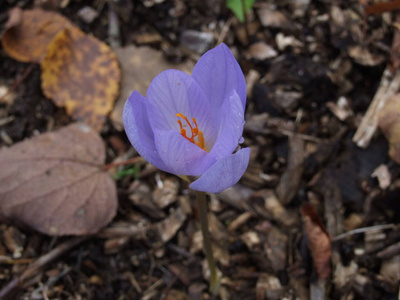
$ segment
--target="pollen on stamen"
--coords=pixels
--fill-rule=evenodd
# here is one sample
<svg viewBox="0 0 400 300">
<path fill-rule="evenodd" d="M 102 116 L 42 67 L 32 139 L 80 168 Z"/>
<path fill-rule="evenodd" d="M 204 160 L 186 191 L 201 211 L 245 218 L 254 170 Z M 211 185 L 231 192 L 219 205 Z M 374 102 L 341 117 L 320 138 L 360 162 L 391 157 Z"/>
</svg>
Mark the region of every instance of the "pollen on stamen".
<svg viewBox="0 0 400 300">
<path fill-rule="evenodd" d="M 192 118 L 192 122 L 194 123 L 194 127 L 190 122 L 189 119 L 181 113 L 177 113 L 176 116 L 183 119 L 186 123 L 185 125 L 183 125 L 181 120 L 177 120 L 178 123 L 180 127 L 180 134 L 185 138 L 202 149 L 206 151 L 204 137 L 202 132 L 198 128 L 197 122 L 195 118 Z M 190 138 L 187 135 L 187 130 L 183 128 L 187 123 L 188 127 L 189 126 L 191 134 Z M 197 138 L 197 141 L 194 139 Z"/>
</svg>

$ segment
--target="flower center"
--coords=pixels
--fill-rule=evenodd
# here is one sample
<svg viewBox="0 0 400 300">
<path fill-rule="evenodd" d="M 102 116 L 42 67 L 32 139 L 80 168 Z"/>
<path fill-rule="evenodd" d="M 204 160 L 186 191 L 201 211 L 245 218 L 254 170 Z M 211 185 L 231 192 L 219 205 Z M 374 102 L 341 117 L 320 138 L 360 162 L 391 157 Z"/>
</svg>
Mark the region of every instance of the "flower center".
<svg viewBox="0 0 400 300">
<path fill-rule="evenodd" d="M 179 118 L 181 118 L 185 121 L 184 125 L 181 120 L 178 119 L 177 122 L 179 123 L 180 129 L 180 134 L 189 141 L 198 146 L 202 149 L 206 151 L 204 137 L 202 131 L 198 130 L 198 126 L 195 118 L 192 118 L 193 126 L 188 119 L 186 115 L 185 117 L 182 113 L 179 113 L 175 115 Z M 192 136 L 188 137 L 187 134 L 187 130 L 183 127 L 187 127 L 188 125 Z"/>
</svg>

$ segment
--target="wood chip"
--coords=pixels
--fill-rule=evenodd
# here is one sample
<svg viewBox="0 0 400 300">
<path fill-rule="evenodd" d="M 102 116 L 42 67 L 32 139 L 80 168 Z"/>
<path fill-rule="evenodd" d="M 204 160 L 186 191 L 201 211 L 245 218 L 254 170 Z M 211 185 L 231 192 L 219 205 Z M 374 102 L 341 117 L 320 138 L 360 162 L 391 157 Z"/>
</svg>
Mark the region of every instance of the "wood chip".
<svg viewBox="0 0 400 300">
<path fill-rule="evenodd" d="M 153 218 L 157 219 L 161 219 L 165 218 L 165 214 L 152 199 L 150 189 L 148 185 L 140 181 L 134 181 L 128 189 L 133 192 L 129 196 L 129 198 L 135 206 L 139 208 L 143 212 L 147 215 Z"/>
<path fill-rule="evenodd" d="M 171 178 L 164 180 L 162 184 L 162 187 L 157 187 L 153 193 L 153 198 L 160 208 L 164 208 L 168 206 L 177 201 L 177 197 L 179 186 L 179 181 L 175 179 Z"/>
<path fill-rule="evenodd" d="M 284 291 L 280 282 L 278 278 L 272 275 L 267 274 L 263 274 L 258 278 L 256 286 L 256 299 L 259 300 L 269 299 L 274 300 L 282 299 L 282 295 Z"/>
<path fill-rule="evenodd" d="M 382 164 L 383 165 L 378 166 L 371 175 L 371 177 L 374 177 L 378 179 L 379 184 L 380 188 L 384 190 L 388 188 L 390 186 L 391 182 L 391 175 L 389 171 L 387 166 Z"/>
<path fill-rule="evenodd" d="M 305 144 L 304 140 L 294 134 L 294 135 L 289 138 L 289 150 L 290 148 L 288 163 L 286 171 L 284 172 L 276 189 L 276 192 L 279 200 L 283 205 L 290 203 L 293 198 L 297 193 L 300 183 L 302 177 L 303 171 L 304 154 Z"/>
<path fill-rule="evenodd" d="M 250 212 L 245 212 L 241 214 L 229 224 L 228 229 L 230 231 L 234 231 L 236 230 L 247 222 L 250 218 L 254 216 L 254 214 Z"/>
<path fill-rule="evenodd" d="M 262 61 L 268 59 L 272 58 L 277 56 L 278 54 L 274 48 L 263 42 L 258 42 L 256 43 L 251 45 L 247 51 L 245 52 L 245 56 L 249 59 L 251 58 Z"/>
<path fill-rule="evenodd" d="M 160 236 L 162 241 L 165 242 L 169 241 L 176 233 L 178 230 L 183 224 L 187 217 L 184 211 L 181 207 L 178 207 L 169 217 L 162 221 L 156 224 L 156 227 Z"/>
</svg>

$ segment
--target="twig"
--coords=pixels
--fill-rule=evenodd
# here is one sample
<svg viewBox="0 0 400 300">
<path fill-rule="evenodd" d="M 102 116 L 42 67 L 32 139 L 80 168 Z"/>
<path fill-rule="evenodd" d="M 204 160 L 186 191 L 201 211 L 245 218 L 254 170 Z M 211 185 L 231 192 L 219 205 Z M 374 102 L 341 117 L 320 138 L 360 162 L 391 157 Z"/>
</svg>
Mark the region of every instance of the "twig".
<svg viewBox="0 0 400 300">
<path fill-rule="evenodd" d="M 389 68 L 386 68 L 382 76 L 379 88 L 374 97 L 364 117 L 353 138 L 353 142 L 357 144 L 360 148 L 365 148 L 369 145 L 370 141 L 376 130 L 378 125 L 378 121 L 379 113 L 382 108 L 390 97 L 395 94 L 399 90 L 400 86 L 400 71 L 396 71 L 394 75 Z"/>
<path fill-rule="evenodd" d="M 127 237 L 136 237 L 139 239 L 145 237 L 149 229 L 147 226 L 140 227 L 138 226 L 131 225 L 129 226 L 117 226 L 109 227 L 105 228 L 98 233 L 97 233 L 96 237 L 101 238 L 110 239 L 108 238 Z"/>
<path fill-rule="evenodd" d="M 381 259 L 387 259 L 394 256 L 398 254 L 400 254 L 400 242 L 397 242 L 397 243 L 390 246 L 384 249 L 377 253 L 377 257 Z"/>
<path fill-rule="evenodd" d="M 393 228 L 396 226 L 393 224 L 385 224 L 381 225 L 377 225 L 369 227 L 358 228 L 344 233 L 334 237 L 332 240 L 335 241 L 337 241 L 356 234 L 363 233 L 370 231 L 384 230 Z"/>
<path fill-rule="evenodd" d="M 145 161 L 142 157 L 138 156 L 140 157 L 135 157 L 124 161 L 112 163 L 105 165 L 102 167 L 103 171 L 110 170 L 108 169 L 114 168 L 120 166 L 122 166 L 132 164 L 140 162 L 145 162 Z"/>
<path fill-rule="evenodd" d="M 217 45 L 221 44 L 225 39 L 230 27 L 232 23 L 233 17 L 231 16 L 224 25 L 222 29 L 216 44 Z"/>
<path fill-rule="evenodd" d="M 13 121 L 15 118 L 14 116 L 10 116 L 5 118 L 0 119 L 0 126 L 6 125 L 7 124 Z M 1 99 L 0 101 L 1 103 Z"/>
<path fill-rule="evenodd" d="M 291 137 L 295 135 L 299 138 L 303 140 L 317 143 L 321 143 L 321 139 L 320 139 L 316 137 L 299 133 L 294 132 L 289 130 L 287 130 L 283 128 L 279 128 L 276 130 L 280 133 L 289 137 Z"/>
<path fill-rule="evenodd" d="M 61 244 L 54 249 L 39 258 L 28 267 L 22 274 L 19 278 L 15 278 L 4 287 L 0 291 L 0 299 L 7 298 L 7 296 L 13 293 L 16 288 L 20 287 L 28 280 L 38 274 L 38 272 L 46 266 L 60 257 L 64 254 L 80 244 L 90 237 L 78 237 L 69 240 Z"/>
<path fill-rule="evenodd" d="M 71 267 L 67 267 L 67 268 L 57 275 L 53 277 L 50 277 L 46 284 L 42 285 L 33 291 L 32 295 L 33 294 L 40 292 L 46 293 L 45 292 L 49 286 L 53 286 L 57 281 L 69 273 L 72 269 Z"/>
</svg>

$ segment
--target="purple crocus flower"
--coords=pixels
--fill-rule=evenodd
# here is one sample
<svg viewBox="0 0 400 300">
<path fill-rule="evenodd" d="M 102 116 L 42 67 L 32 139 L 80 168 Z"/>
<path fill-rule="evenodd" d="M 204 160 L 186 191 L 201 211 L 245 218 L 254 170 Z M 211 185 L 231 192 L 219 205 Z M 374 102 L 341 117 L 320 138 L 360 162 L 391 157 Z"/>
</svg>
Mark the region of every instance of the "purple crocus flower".
<svg viewBox="0 0 400 300">
<path fill-rule="evenodd" d="M 195 65 L 192 76 L 178 70 L 168 70 L 161 73 L 152 80 L 145 98 L 134 90 L 124 106 L 123 119 L 126 133 L 130 141 L 139 154 L 150 163 L 162 170 L 176 175 L 199 176 L 195 181 L 190 184 L 190 188 L 200 191 L 218 193 L 238 182 L 248 166 L 250 151 L 249 147 L 234 152 L 243 139 L 244 113 L 246 98 L 246 86 L 243 73 L 229 49 L 225 44 L 221 44 L 203 55 Z"/>
</svg>

